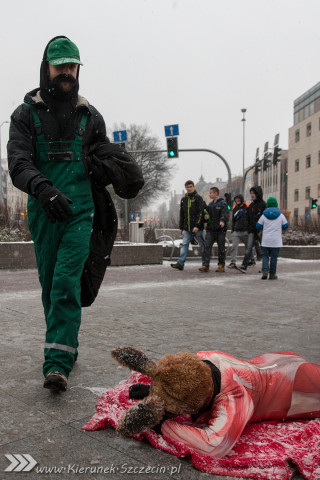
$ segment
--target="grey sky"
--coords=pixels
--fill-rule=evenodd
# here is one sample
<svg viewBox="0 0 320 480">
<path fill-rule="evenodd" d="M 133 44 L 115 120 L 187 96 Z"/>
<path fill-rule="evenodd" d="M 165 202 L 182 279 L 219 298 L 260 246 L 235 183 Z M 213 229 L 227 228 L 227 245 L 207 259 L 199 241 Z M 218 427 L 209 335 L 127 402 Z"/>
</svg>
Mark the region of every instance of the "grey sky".
<svg viewBox="0 0 320 480">
<path fill-rule="evenodd" d="M 279 132 L 281 148 L 287 148 L 288 129 L 293 123 L 293 100 L 320 80 L 319 63 L 319 30 L 320 0 L 93 0 L 61 1 L 13 0 L 2 4 L 0 36 L 1 72 L 0 123 L 9 119 L 11 112 L 22 102 L 25 93 L 39 85 L 39 69 L 45 44 L 55 35 L 65 34 L 78 45 L 83 64 L 80 74 L 80 91 L 104 116 L 110 139 L 114 122 L 148 124 L 152 132 L 161 139 L 165 148 L 164 126 L 178 123 L 180 127 L 179 148 L 208 148 L 219 152 L 229 163 L 233 174 L 242 173 L 242 135 L 241 108 L 246 107 L 246 167 L 253 163 L 256 149 L 262 150 L 265 140 L 273 144 L 274 135 Z M 181 153 L 170 189 L 182 190 L 185 180 L 189 178 L 197 181 L 202 171 L 207 180 L 213 180 L 217 177 L 227 178 L 226 170 L 220 159 L 204 153 Z M 8 125 L 2 125 L 2 156 L 6 156 L 5 147 L 8 136 Z"/>
</svg>

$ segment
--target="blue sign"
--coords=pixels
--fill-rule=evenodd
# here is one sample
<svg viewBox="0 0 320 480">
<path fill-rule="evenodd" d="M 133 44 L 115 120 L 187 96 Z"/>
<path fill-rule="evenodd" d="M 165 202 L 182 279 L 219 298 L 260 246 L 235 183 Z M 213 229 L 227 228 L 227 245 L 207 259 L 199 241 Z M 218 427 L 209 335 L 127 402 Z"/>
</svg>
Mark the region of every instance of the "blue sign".
<svg viewBox="0 0 320 480">
<path fill-rule="evenodd" d="M 117 131 L 113 132 L 113 134 L 114 142 L 123 142 L 127 141 L 127 131 L 125 130 L 121 130 L 123 131 Z"/>
<path fill-rule="evenodd" d="M 164 127 L 165 129 L 165 135 L 166 137 L 171 136 L 178 136 L 179 134 L 179 125 L 177 124 L 173 125 L 169 125 Z"/>
<path fill-rule="evenodd" d="M 129 213 L 129 220 L 135 220 L 135 214 L 133 213 Z"/>
</svg>

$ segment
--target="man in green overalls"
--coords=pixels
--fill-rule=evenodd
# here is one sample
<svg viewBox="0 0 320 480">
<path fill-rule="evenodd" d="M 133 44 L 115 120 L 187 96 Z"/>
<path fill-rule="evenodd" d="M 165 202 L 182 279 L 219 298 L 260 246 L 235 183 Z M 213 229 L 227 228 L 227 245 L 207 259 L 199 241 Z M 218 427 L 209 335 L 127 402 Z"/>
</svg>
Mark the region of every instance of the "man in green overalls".
<svg viewBox="0 0 320 480">
<path fill-rule="evenodd" d="M 43 371 L 45 378 L 44 387 L 58 391 L 66 391 L 68 377 L 77 358 L 78 336 L 81 320 L 80 280 L 84 264 L 89 254 L 94 208 L 90 181 L 86 169 L 84 158 L 92 144 L 107 140 L 104 120 L 97 110 L 78 94 L 80 57 L 78 47 L 66 37 L 60 36 L 51 40 L 45 50 L 40 71 L 40 87 L 27 94 L 23 103 L 12 113 L 8 146 L 8 161 L 10 175 L 15 186 L 28 194 L 28 222 L 34 245 L 40 282 L 42 289 L 42 300 L 46 322 L 46 333 Z"/>
</svg>

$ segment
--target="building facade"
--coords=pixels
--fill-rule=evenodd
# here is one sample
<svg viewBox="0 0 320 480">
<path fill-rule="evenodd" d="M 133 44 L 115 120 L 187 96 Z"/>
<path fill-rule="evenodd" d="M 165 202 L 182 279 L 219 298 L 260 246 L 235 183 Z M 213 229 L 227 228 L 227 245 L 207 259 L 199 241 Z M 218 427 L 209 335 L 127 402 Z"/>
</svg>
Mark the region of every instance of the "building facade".
<svg viewBox="0 0 320 480">
<path fill-rule="evenodd" d="M 311 199 L 319 200 L 320 194 L 320 81 L 315 86 L 311 88 L 294 101 L 294 124 L 289 130 L 288 171 L 288 209 L 291 210 L 294 218 L 320 218 L 320 206 L 311 210 Z"/>
</svg>

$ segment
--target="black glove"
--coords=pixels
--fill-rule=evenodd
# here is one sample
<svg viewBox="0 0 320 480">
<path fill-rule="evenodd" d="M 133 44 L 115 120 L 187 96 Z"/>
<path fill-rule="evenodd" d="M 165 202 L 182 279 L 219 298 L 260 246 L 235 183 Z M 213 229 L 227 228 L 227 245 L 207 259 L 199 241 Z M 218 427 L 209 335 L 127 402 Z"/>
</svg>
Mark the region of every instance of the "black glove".
<svg viewBox="0 0 320 480">
<path fill-rule="evenodd" d="M 129 398 L 132 399 L 142 399 L 148 396 L 150 391 L 150 385 L 143 384 L 141 383 L 136 383 L 138 384 L 134 384 L 129 387 Z"/>
<path fill-rule="evenodd" d="M 41 183 L 38 188 L 36 192 L 36 197 L 41 203 L 47 217 L 51 223 L 59 222 L 63 222 L 73 215 L 72 209 L 69 204 L 72 204 L 72 200 L 67 197 L 61 192 L 57 189 L 50 185 L 46 183 Z"/>
</svg>

